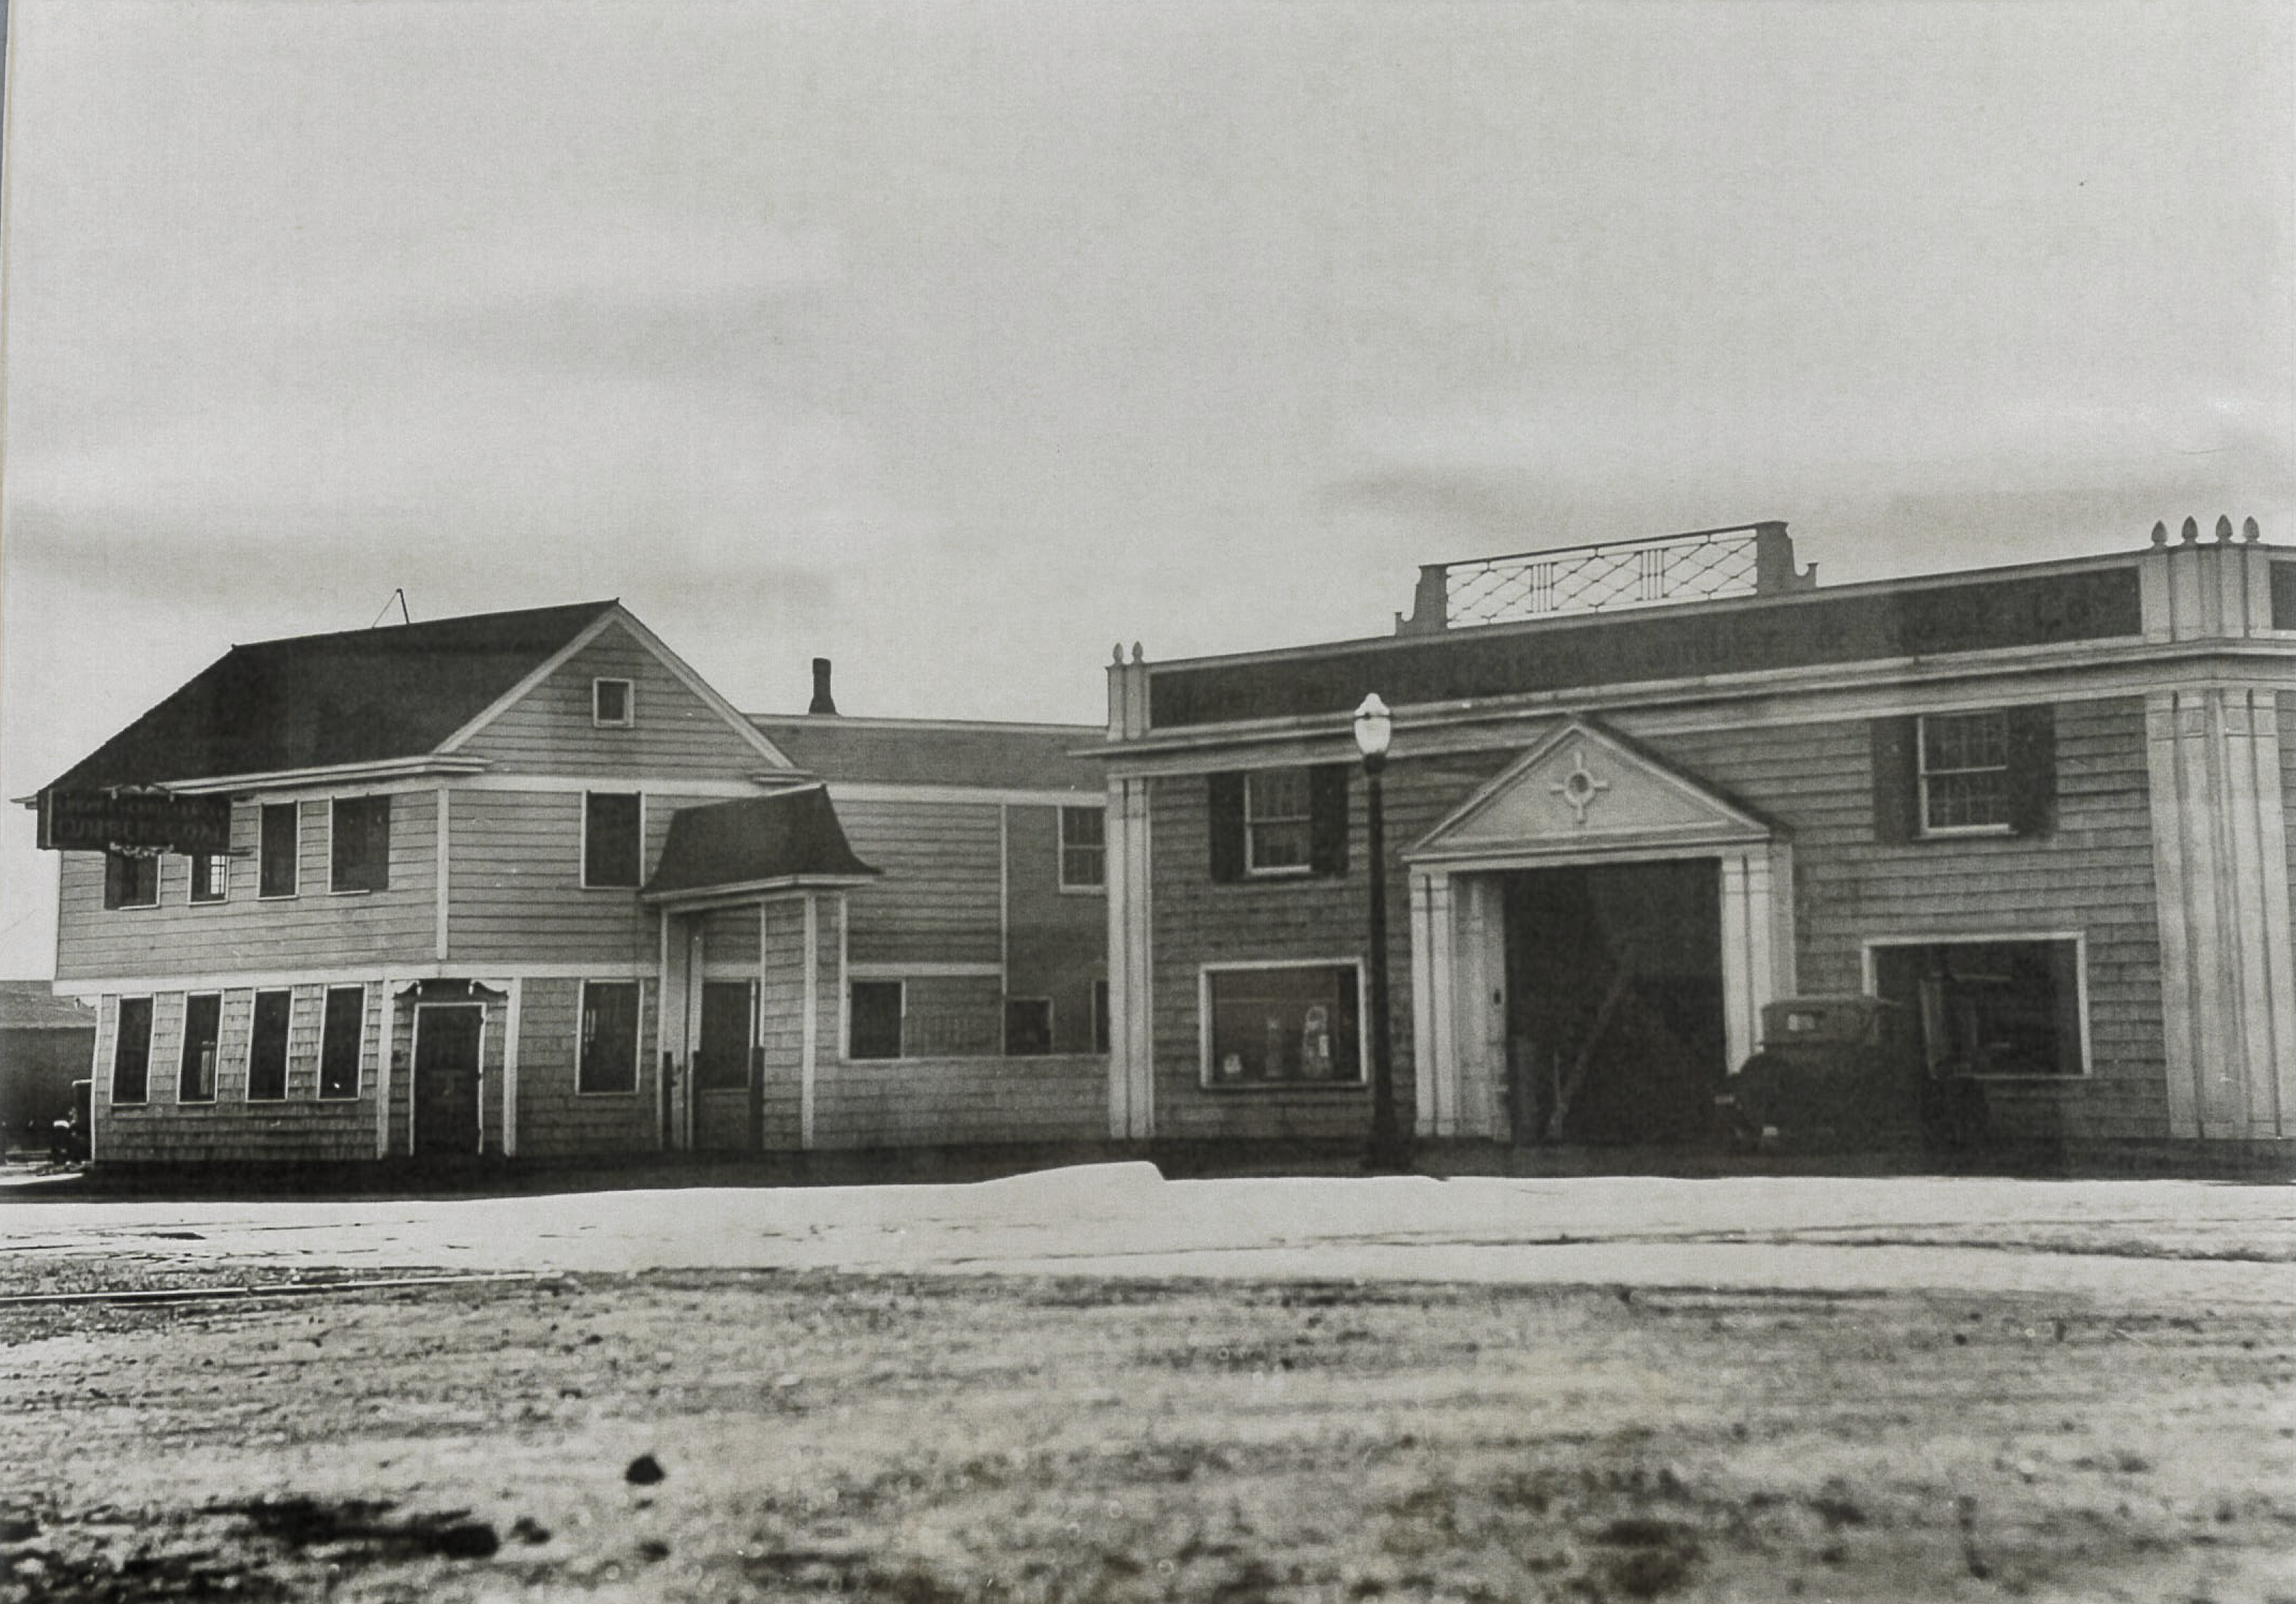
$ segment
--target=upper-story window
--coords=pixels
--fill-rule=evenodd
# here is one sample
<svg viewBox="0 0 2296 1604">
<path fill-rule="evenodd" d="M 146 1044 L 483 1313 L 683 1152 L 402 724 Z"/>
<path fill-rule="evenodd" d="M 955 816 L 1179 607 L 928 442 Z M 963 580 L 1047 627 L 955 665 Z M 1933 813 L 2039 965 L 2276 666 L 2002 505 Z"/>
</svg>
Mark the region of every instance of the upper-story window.
<svg viewBox="0 0 2296 1604">
<path fill-rule="evenodd" d="M 1919 772 L 1921 828 L 1924 834 L 1960 831 L 2005 831 L 2008 829 L 2009 766 L 2008 720 L 2005 710 L 1997 709 L 1975 713 L 1922 716 L 1920 719 Z"/>
<path fill-rule="evenodd" d="M 258 897 L 284 897 L 296 896 L 298 890 L 299 847 L 299 805 L 293 803 L 263 805 L 259 814 Z"/>
<path fill-rule="evenodd" d="M 334 799 L 332 811 L 330 890 L 335 892 L 372 892 L 390 888 L 390 797 L 381 795 Z"/>
<path fill-rule="evenodd" d="M 106 853 L 105 866 L 104 904 L 107 909 L 154 907 L 158 904 L 160 862 L 157 856 L 114 852 Z"/>
<path fill-rule="evenodd" d="M 1210 863 L 1212 879 L 1222 881 L 1346 873 L 1348 854 L 1349 764 L 1274 768 L 1211 775 L 1209 782 Z"/>
<path fill-rule="evenodd" d="M 1105 846 L 1105 810 L 1100 806 L 1062 806 L 1059 811 L 1060 886 L 1062 890 L 1103 888 L 1106 882 Z"/>
<path fill-rule="evenodd" d="M 597 727 L 627 728 L 634 726 L 634 688 L 631 680 L 618 678 L 594 678 L 593 682 L 593 722 Z"/>
<path fill-rule="evenodd" d="M 190 858 L 190 878 L 188 901 L 193 904 L 219 903 L 227 900 L 231 858 L 226 855 L 199 854 Z"/>
<path fill-rule="evenodd" d="M 586 888 L 637 888 L 643 879 L 643 800 L 639 793 L 585 792 L 582 885 Z"/>
</svg>

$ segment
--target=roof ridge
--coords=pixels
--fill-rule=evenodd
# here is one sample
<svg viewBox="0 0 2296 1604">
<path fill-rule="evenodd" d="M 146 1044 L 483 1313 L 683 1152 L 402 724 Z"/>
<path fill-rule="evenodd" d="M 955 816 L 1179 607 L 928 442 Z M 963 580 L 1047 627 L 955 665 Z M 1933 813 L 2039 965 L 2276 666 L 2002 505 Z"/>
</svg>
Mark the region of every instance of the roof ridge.
<svg viewBox="0 0 2296 1604">
<path fill-rule="evenodd" d="M 378 623 L 363 627 L 320 632 L 233 643 L 226 656 L 257 648 L 308 644 L 324 641 L 374 635 L 402 636 L 406 632 L 485 620 L 530 618 L 554 613 L 599 613 L 621 604 L 619 597 L 527 608 L 484 610 L 405 622 L 397 626 Z"/>
</svg>

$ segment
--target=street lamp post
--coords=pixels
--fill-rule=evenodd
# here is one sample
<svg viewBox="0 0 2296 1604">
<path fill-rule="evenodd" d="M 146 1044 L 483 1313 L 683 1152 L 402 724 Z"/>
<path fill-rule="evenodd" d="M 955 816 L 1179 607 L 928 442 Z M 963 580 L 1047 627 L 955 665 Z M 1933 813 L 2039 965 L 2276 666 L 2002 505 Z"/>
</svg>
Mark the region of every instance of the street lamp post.
<svg viewBox="0 0 2296 1604">
<path fill-rule="evenodd" d="M 1374 1173 L 1401 1173 L 1411 1167 L 1410 1139 L 1396 1111 L 1391 1044 L 1387 922 L 1382 776 L 1393 725 L 1389 708 L 1375 692 L 1367 696 L 1354 714 L 1354 732 L 1366 779 L 1366 831 L 1369 886 L 1368 1027 L 1371 1054 L 1372 1117 L 1366 1167 Z"/>
</svg>

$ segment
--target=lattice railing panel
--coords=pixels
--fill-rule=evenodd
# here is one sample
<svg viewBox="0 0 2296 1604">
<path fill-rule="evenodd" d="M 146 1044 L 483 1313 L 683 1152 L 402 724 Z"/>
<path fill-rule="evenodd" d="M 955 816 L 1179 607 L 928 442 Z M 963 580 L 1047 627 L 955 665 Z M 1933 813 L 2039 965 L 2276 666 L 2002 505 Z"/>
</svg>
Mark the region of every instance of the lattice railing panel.
<svg viewBox="0 0 2296 1604">
<path fill-rule="evenodd" d="M 1445 565 L 1447 579 L 1447 623 L 1453 626 L 1517 621 L 1557 614 L 1603 612 L 1662 603 L 1757 593 L 1759 535 L 1749 528 L 1473 560 Z"/>
</svg>

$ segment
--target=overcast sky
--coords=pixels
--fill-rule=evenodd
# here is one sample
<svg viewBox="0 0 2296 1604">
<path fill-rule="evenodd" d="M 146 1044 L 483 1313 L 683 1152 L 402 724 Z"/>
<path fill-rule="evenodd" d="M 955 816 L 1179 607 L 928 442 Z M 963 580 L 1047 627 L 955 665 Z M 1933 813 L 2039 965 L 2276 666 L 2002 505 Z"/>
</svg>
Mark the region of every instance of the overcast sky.
<svg viewBox="0 0 2296 1604">
<path fill-rule="evenodd" d="M 367 625 L 402 585 L 415 618 L 618 595 L 742 708 L 801 709 L 811 655 L 833 656 L 848 713 L 1096 720 L 1112 641 L 1164 658 L 1383 631 L 1423 561 L 1783 517 L 1826 582 L 2139 546 L 2154 518 L 2256 514 L 2273 542 L 2296 543 L 2296 50 L 2287 4 L 1111 4 L 298 3 L 294 0 L 17 0 L 10 34 L 4 460 L 0 492 L 0 795 L 29 793 L 235 642 Z M 0 976 L 50 972 L 53 867 L 16 807 L 0 823 Z"/>
</svg>

